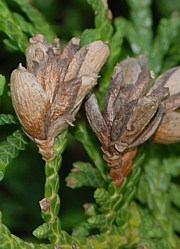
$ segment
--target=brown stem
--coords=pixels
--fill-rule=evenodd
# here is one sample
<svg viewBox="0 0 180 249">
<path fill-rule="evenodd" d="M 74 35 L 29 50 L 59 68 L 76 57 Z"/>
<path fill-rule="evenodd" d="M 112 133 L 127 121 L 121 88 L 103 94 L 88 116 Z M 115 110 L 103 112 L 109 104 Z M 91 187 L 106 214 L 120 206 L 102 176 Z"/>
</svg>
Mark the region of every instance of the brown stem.
<svg viewBox="0 0 180 249">
<path fill-rule="evenodd" d="M 127 150 L 121 154 L 116 150 L 115 149 L 111 149 L 111 151 L 105 151 L 102 147 L 102 149 L 104 153 L 104 158 L 106 161 L 110 169 L 110 175 L 115 186 L 117 187 L 121 186 L 124 180 L 124 178 L 128 176 L 131 171 L 133 163 L 133 159 L 136 155 L 137 151 L 137 147 L 135 147 Z"/>
</svg>

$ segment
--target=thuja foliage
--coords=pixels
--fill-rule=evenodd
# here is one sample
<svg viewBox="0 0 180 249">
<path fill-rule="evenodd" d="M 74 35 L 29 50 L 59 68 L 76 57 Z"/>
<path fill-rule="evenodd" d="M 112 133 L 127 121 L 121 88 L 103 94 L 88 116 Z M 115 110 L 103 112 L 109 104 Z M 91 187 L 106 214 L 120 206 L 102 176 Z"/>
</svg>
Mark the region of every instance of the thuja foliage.
<svg viewBox="0 0 180 249">
<path fill-rule="evenodd" d="M 180 188 L 178 183 L 180 171 L 179 143 L 172 145 L 159 145 L 152 142 L 145 143 L 138 149 L 138 153 L 133 163 L 132 173 L 126 178 L 121 187 L 114 187 L 108 174 L 107 166 L 102 156 L 99 143 L 91 131 L 83 114 L 79 114 L 75 125 L 72 129 L 66 130 L 56 138 L 54 146 L 55 156 L 45 164 L 44 198 L 41 202 L 45 209 L 42 208 L 41 214 L 43 222 L 40 226 L 34 225 L 33 236 L 40 240 L 29 242 L 11 233 L 10 229 L 3 223 L 3 213 L 0 214 L 0 248 L 4 249 L 19 248 L 50 248 L 54 249 L 61 248 L 95 248 L 118 249 L 123 248 L 176 249 L 180 247 L 180 242 L 178 236 L 180 232 L 180 216 L 179 212 L 180 204 Z M 170 17 L 160 19 L 155 30 L 153 25 L 152 0 L 127 0 L 129 18 L 119 16 L 113 19 L 107 5 L 102 0 L 87 0 L 95 15 L 94 27 L 84 30 L 81 34 L 78 30 L 82 46 L 96 40 L 108 42 L 110 49 L 110 55 L 101 73 L 95 92 L 101 106 L 103 102 L 115 64 L 125 57 L 143 54 L 147 55 L 149 66 L 157 75 L 164 70 L 176 65 L 180 62 L 178 41 L 180 37 L 180 18 L 179 13 L 173 13 Z M 28 43 L 28 38 L 34 34 L 41 33 L 51 42 L 56 35 L 52 22 L 48 23 L 43 13 L 37 10 L 30 1 L 22 0 L 14 0 L 8 1 L 0 0 L 0 22 L 1 40 L 5 53 L 24 53 Z M 94 201 L 84 205 L 84 211 L 87 219 L 74 227 L 71 234 L 63 230 L 59 213 L 61 196 L 59 196 L 60 181 L 59 174 L 61 174 L 60 166 L 65 167 L 62 162 L 63 153 L 72 140 L 80 142 L 89 158 L 87 162 L 79 160 L 73 163 L 72 169 L 66 178 L 67 187 L 74 189 L 84 187 L 91 187 L 94 192 Z M 14 159 L 21 156 L 21 151 L 25 150 L 28 145 L 29 141 L 21 128 L 15 115 L 2 113 L 0 117 L 0 125 L 15 127 L 12 133 L 1 141 L 0 148 L 0 180 L 6 179 L 6 170 L 11 171 Z M 1 71 L 0 80 L 0 94 L 3 101 L 7 90 L 6 86 L 9 80 L 8 73 Z M 46 207 L 50 212 L 45 212 Z"/>
</svg>

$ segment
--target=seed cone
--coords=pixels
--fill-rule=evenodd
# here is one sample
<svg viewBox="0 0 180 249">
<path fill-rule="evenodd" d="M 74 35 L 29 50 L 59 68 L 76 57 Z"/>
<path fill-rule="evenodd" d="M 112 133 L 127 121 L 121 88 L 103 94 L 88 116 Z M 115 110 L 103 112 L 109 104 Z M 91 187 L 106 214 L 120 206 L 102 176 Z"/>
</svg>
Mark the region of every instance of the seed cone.
<svg viewBox="0 0 180 249">
<path fill-rule="evenodd" d="M 93 87 L 97 82 L 98 74 L 106 59 L 109 53 L 109 49 L 107 45 L 101 41 L 95 41 L 79 49 L 80 39 L 78 38 L 72 38 L 69 43 L 65 46 L 63 50 L 60 50 L 59 45 L 59 40 L 55 39 L 53 46 L 45 40 L 43 35 L 37 34 L 30 39 L 30 43 L 26 51 L 26 55 L 27 69 L 20 64 L 18 68 L 13 71 L 11 75 L 10 85 L 13 105 L 20 122 L 24 130 L 29 137 L 36 142 L 39 147 L 40 152 L 46 161 L 54 155 L 53 146 L 54 138 L 75 121 L 75 116 L 81 105 L 83 99 L 86 95 Z"/>
<path fill-rule="evenodd" d="M 146 90 L 149 86 L 152 80 L 153 74 L 151 71 L 147 71 L 146 66 L 146 59 L 143 55 L 136 58 L 128 58 L 116 65 L 112 77 L 109 89 L 106 95 L 104 105 L 104 111 L 102 114 L 100 111 L 97 100 L 94 94 L 89 94 L 85 106 L 87 118 L 94 132 L 101 143 L 101 147 L 104 154 L 104 158 L 110 168 L 110 176 L 111 176 L 115 186 L 121 186 L 125 177 L 130 173 L 133 161 L 137 151 L 137 146 L 141 144 L 151 137 L 158 127 L 162 119 L 165 109 L 162 103 L 167 97 L 169 92 L 167 87 L 161 86 L 147 92 Z"/>
</svg>

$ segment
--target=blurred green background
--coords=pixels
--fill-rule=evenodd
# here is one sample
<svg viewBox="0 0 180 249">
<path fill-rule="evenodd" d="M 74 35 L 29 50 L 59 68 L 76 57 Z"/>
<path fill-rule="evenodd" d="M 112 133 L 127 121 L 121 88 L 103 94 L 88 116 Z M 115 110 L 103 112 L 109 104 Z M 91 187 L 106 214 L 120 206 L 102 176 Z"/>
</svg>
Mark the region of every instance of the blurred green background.
<svg viewBox="0 0 180 249">
<path fill-rule="evenodd" d="M 3 221 L 10 229 L 13 233 L 21 237 L 30 238 L 33 230 L 41 223 L 40 210 L 38 202 L 43 198 L 44 174 L 44 163 L 38 153 L 36 146 L 30 141 L 26 151 L 21 152 L 21 155 L 12 162 L 7 169 L 6 176 L 0 184 L 0 209 L 3 214 Z M 79 36 L 84 29 L 94 27 L 94 15 L 92 10 L 86 0 L 31 0 L 30 2 L 42 13 L 53 28 L 58 37 L 60 37 L 62 43 L 64 43 L 73 36 Z M 85 218 L 83 214 L 83 204 L 93 200 L 93 190 L 88 188 L 83 188 L 76 190 L 72 190 L 67 187 L 64 180 L 71 168 L 74 161 L 83 160 L 89 161 L 83 148 L 80 144 L 73 140 L 73 137 L 69 135 L 69 143 L 68 148 L 64 154 L 62 167 L 60 172 L 61 182 L 61 200 L 62 202 L 60 214 L 62 222 L 62 228 L 70 232 L 72 227 L 77 224 Z M 12 52 L 3 44 L 4 34 L 0 32 L 0 73 L 3 73 L 7 78 L 6 90 L 0 101 L 1 113 L 14 113 L 9 95 L 9 88 L 8 83 L 11 71 L 21 62 L 25 65 L 25 58 L 23 54 L 19 52 Z M 180 4 L 179 0 L 154 0 L 152 7 L 154 23 L 154 30 L 156 30 L 156 26 L 160 18 L 169 16 L 175 11 L 180 11 Z M 129 10 L 126 1 L 110 0 L 109 5 L 114 17 L 121 16 L 128 18 L 129 14 Z M 15 125 L 0 127 L 1 141 L 15 130 Z M 10 0 L 5 0 L 12 11 L 22 14 L 18 6 Z"/>
</svg>

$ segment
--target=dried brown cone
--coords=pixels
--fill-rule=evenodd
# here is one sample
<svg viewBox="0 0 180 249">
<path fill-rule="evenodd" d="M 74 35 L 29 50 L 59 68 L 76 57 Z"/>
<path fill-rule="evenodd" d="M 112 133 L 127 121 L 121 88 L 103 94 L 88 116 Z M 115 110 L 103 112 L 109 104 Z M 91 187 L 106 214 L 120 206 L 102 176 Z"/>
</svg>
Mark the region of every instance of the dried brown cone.
<svg viewBox="0 0 180 249">
<path fill-rule="evenodd" d="M 53 46 L 45 40 L 43 35 L 37 34 L 30 39 L 30 43 L 26 51 L 26 55 L 27 69 L 20 64 L 18 68 L 13 71 L 11 75 L 10 85 L 13 105 L 20 122 L 24 130 L 29 137 L 36 142 L 39 147 L 40 152 L 46 160 L 50 159 L 54 153 L 53 146 L 54 138 L 75 121 L 75 116 L 80 107 L 83 99 L 86 95 L 93 87 L 97 82 L 98 74 L 106 59 L 109 53 L 109 49 L 107 45 L 101 41 L 96 41 L 80 48 L 80 38 L 72 38 L 69 43 L 65 46 L 63 50 L 60 50 L 59 45 L 59 40 L 55 39 Z"/>
<path fill-rule="evenodd" d="M 89 95 L 88 99 L 85 104 L 85 106 L 87 117 L 92 128 L 102 145 L 102 150 L 104 154 L 104 158 L 110 168 L 110 176 L 111 176 L 115 186 L 121 186 L 125 177 L 128 175 L 132 167 L 133 159 L 136 155 L 137 147 L 151 137 L 159 125 L 163 116 L 165 109 L 162 102 L 168 95 L 168 88 L 160 87 L 148 92 L 146 90 L 153 78 L 153 73 L 146 70 L 146 59 L 142 55 L 137 58 L 128 58 L 116 65 L 111 81 L 109 89 L 106 95 L 104 106 L 104 112 L 101 114 L 96 98 L 94 94 Z"/>
</svg>

